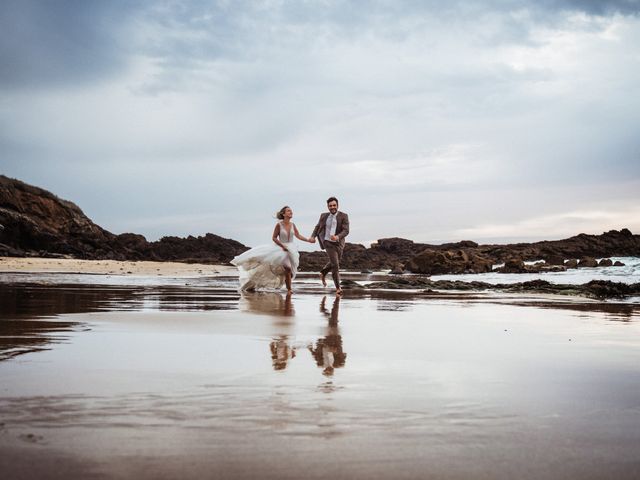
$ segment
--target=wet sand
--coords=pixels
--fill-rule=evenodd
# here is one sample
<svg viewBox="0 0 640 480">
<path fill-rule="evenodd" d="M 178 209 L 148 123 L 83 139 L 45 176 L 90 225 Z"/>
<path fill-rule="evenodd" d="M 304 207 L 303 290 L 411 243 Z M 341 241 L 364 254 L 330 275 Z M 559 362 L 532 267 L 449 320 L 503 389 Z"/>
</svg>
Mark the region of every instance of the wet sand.
<svg viewBox="0 0 640 480">
<path fill-rule="evenodd" d="M 232 279 L 218 278 L 196 284 L 83 285 L 77 276 L 62 276 L 58 281 L 4 282 L 0 287 L 1 351 L 13 353 L 0 362 L 0 474 L 4 478 L 380 478 L 494 479 L 519 478 L 639 478 L 640 430 L 640 305 L 538 296 L 458 294 L 423 296 L 410 292 L 347 292 L 341 300 L 320 288 L 312 277 L 299 277 L 293 297 L 275 293 L 236 294 Z"/>
</svg>

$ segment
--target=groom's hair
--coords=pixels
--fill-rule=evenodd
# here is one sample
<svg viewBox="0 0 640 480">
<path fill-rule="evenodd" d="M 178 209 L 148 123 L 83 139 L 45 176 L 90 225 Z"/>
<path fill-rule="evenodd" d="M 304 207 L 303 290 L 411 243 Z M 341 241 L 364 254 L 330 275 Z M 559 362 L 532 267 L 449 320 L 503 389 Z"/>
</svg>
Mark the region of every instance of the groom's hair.
<svg viewBox="0 0 640 480">
<path fill-rule="evenodd" d="M 327 199 L 327 204 L 332 203 L 330 202 L 335 201 L 338 205 L 339 203 L 337 198 L 332 196 Z"/>
</svg>

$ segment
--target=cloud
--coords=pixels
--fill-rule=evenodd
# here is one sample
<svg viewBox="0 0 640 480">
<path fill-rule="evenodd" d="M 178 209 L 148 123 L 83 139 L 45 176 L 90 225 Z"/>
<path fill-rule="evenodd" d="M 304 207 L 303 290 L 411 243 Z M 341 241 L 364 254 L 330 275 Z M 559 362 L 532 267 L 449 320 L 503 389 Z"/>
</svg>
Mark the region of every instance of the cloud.
<svg viewBox="0 0 640 480">
<path fill-rule="evenodd" d="M 637 2 L 517 1 L 454 2 L 388 1 L 371 2 L 366 9 L 356 1 L 184 2 L 11 2 L 0 5 L 0 58 L 6 66 L 0 76 L 0 171 L 36 183 L 74 200 L 113 231 L 135 230 L 154 236 L 215 231 L 254 245 L 270 227 L 272 211 L 285 203 L 293 204 L 301 223 L 312 223 L 327 194 L 337 194 L 354 214 L 354 241 L 401 234 L 421 241 L 455 239 L 470 224 L 500 226 L 524 218 L 545 217 L 567 211 L 595 211 L 594 205 L 584 206 L 584 190 L 616 198 L 633 190 L 627 185 L 619 186 L 620 179 L 633 180 L 640 176 L 640 144 L 636 127 L 640 122 L 640 22 Z M 533 190 L 546 193 L 540 199 L 519 197 L 512 192 Z"/>
<path fill-rule="evenodd" d="M 85 85 L 94 82 L 103 82 L 123 71 L 127 63 L 127 41 L 123 37 L 129 16 L 139 8 L 138 2 L 119 0 L 105 2 L 97 0 L 63 0 L 52 2 L 32 0 L 5 0 L 0 6 L 0 63 L 4 66 L 0 71 L 0 86 L 5 89 L 36 89 Z"/>
<path fill-rule="evenodd" d="M 558 239 L 582 233 L 598 234 L 613 229 L 629 228 L 636 233 L 640 232 L 640 206 L 626 204 L 613 209 L 583 210 L 577 210 L 532 217 L 510 223 L 485 224 L 473 227 L 459 229 L 454 233 L 461 238 L 487 239 L 496 238 L 503 239 L 507 238 Z"/>
</svg>

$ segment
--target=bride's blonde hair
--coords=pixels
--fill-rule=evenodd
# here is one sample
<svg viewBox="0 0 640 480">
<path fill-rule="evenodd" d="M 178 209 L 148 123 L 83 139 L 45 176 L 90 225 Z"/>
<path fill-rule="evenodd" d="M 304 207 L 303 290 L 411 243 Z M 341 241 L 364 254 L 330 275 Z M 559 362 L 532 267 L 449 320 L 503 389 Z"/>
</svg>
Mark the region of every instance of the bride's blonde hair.
<svg viewBox="0 0 640 480">
<path fill-rule="evenodd" d="M 284 213 L 287 208 L 291 208 L 290 207 L 285 205 L 285 206 L 280 209 L 275 215 L 277 219 L 282 220 L 284 219 Z"/>
</svg>

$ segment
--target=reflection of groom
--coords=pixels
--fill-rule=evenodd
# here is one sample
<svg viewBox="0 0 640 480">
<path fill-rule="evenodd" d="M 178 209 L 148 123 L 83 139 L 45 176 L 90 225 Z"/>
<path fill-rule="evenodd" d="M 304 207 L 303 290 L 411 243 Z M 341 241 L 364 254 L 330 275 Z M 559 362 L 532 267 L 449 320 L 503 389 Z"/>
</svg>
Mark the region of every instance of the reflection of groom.
<svg viewBox="0 0 640 480">
<path fill-rule="evenodd" d="M 320 311 L 328 317 L 329 319 L 325 337 L 317 340 L 315 348 L 311 345 L 307 346 L 319 367 L 323 367 L 323 374 L 327 376 L 333 375 L 335 368 L 344 367 L 347 355 L 343 350 L 343 343 L 338 324 L 338 319 L 340 298 L 338 295 L 334 300 L 330 314 L 326 308 L 326 295 L 322 300 L 320 306 Z"/>
<path fill-rule="evenodd" d="M 322 282 L 326 286 L 325 276 L 331 271 L 337 294 L 341 294 L 339 270 L 339 263 L 342 256 L 345 244 L 345 238 L 349 233 L 349 219 L 346 213 L 338 211 L 338 200 L 334 197 L 330 197 L 327 201 L 328 212 L 321 214 L 320 218 L 311 235 L 310 239 L 313 243 L 318 236 L 320 247 L 326 251 L 329 261 L 322 269 L 320 273 Z"/>
</svg>

